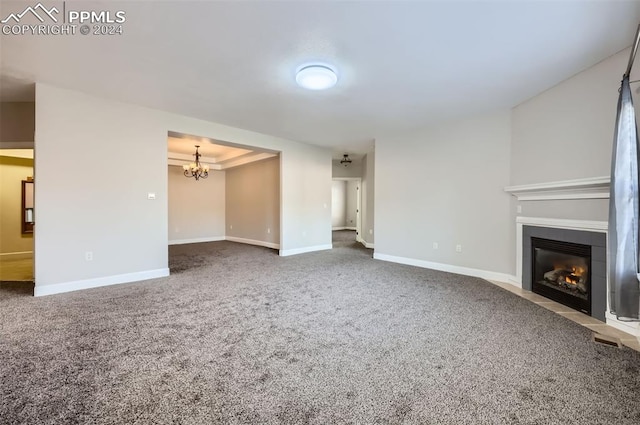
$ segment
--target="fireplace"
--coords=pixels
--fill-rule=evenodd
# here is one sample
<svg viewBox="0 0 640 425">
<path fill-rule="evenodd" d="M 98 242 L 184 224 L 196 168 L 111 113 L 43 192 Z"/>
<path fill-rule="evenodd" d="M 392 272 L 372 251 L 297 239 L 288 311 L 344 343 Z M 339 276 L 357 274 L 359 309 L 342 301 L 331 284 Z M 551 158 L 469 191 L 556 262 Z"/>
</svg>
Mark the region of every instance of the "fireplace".
<svg viewBox="0 0 640 425">
<path fill-rule="evenodd" d="M 591 315 L 591 246 L 576 243 L 531 237 L 532 265 L 532 292 L 539 294 L 587 314 Z"/>
<path fill-rule="evenodd" d="M 528 217 L 536 224 L 523 223 L 520 238 L 521 254 L 521 279 L 523 289 L 528 290 L 594 317 L 602 321 L 606 320 L 605 315 L 607 298 L 606 289 L 606 233 L 602 231 L 580 230 L 545 226 L 550 219 L 537 219 L 539 223 Z M 574 225 L 578 222 L 558 220 L 558 224 L 566 224 Z"/>
</svg>

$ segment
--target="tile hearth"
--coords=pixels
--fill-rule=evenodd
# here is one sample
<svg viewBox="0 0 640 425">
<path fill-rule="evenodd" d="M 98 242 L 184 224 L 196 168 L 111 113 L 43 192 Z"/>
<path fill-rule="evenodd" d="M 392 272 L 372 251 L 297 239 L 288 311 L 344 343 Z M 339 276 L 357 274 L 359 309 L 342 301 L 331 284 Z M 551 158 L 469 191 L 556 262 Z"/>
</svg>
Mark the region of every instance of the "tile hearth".
<svg viewBox="0 0 640 425">
<path fill-rule="evenodd" d="M 632 335 L 615 328 L 595 318 L 582 313 L 527 290 L 524 290 L 508 283 L 488 280 L 491 283 L 530 301 L 583 326 L 597 333 L 611 337 L 618 338 L 623 345 L 640 352 L 640 339 Z"/>
</svg>

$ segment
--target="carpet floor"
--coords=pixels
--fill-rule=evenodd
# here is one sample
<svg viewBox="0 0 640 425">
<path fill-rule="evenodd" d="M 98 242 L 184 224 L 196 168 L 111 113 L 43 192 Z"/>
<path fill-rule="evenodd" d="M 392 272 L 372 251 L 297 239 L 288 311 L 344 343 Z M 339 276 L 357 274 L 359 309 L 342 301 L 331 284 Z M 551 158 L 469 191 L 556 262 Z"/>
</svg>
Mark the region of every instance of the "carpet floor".
<svg viewBox="0 0 640 425">
<path fill-rule="evenodd" d="M 280 258 L 274 250 L 228 242 L 170 246 L 171 277 L 143 282 L 36 298 L 12 287 L 0 289 L 0 424 L 519 424 L 640 424 L 640 352 L 594 344 L 589 330 L 481 279 L 373 260 L 370 252 L 346 234 L 337 234 L 334 250 Z"/>
</svg>

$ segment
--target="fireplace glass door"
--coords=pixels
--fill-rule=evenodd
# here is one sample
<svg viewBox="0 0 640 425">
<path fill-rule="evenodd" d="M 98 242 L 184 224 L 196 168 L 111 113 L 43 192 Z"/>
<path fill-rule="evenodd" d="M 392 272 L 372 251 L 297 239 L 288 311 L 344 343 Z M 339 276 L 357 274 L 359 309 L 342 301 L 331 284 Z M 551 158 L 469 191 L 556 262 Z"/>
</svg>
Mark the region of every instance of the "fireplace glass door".
<svg viewBox="0 0 640 425">
<path fill-rule="evenodd" d="M 532 274 L 532 291 L 587 314 L 591 315 L 591 296 L 590 289 L 591 273 L 590 269 L 591 261 L 591 246 L 559 241 L 531 237 L 533 258 Z"/>
</svg>

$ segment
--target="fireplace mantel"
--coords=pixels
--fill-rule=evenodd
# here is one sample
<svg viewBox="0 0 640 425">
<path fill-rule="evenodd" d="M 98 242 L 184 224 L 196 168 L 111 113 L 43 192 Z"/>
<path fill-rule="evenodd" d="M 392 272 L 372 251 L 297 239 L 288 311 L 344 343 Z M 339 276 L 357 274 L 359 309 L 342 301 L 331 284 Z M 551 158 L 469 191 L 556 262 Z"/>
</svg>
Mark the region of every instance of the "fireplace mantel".
<svg viewBox="0 0 640 425">
<path fill-rule="evenodd" d="M 504 191 L 509 193 L 516 197 L 518 201 L 552 200 L 575 199 L 609 199 L 610 176 L 588 178 L 523 185 L 505 187 Z"/>
</svg>

